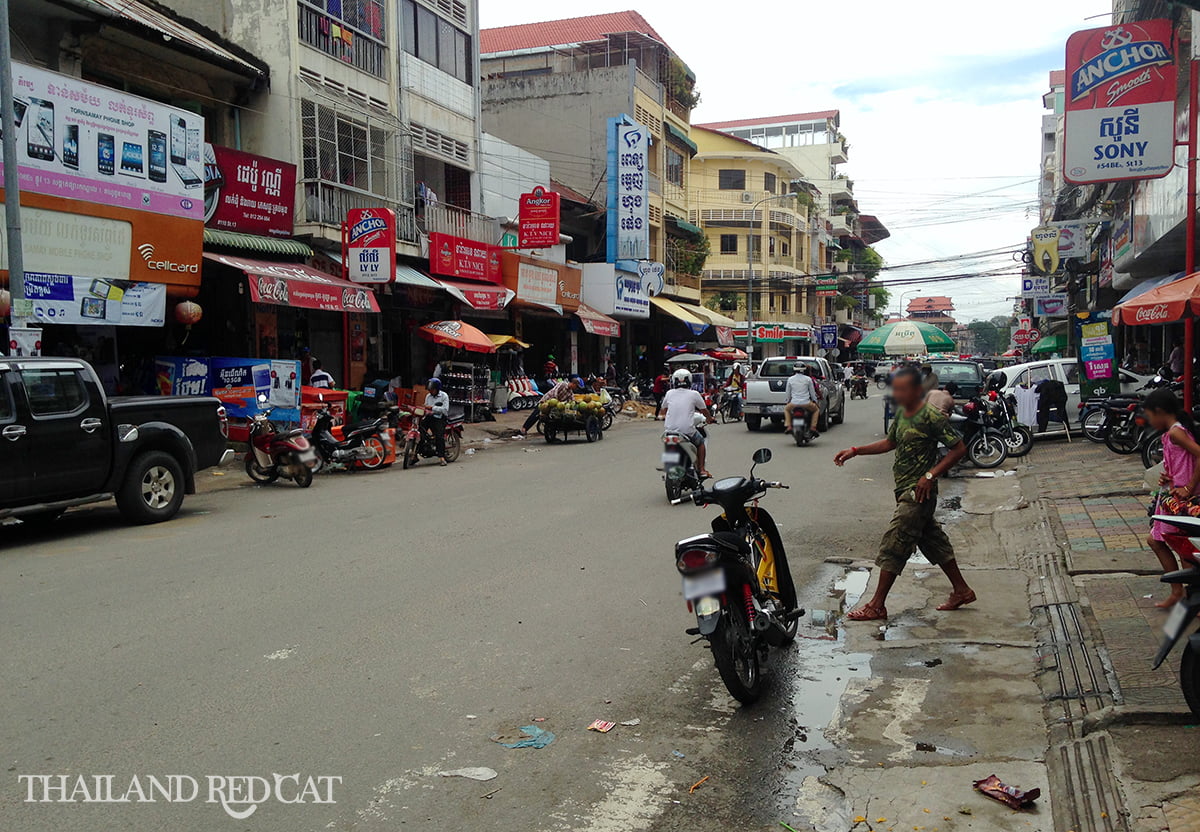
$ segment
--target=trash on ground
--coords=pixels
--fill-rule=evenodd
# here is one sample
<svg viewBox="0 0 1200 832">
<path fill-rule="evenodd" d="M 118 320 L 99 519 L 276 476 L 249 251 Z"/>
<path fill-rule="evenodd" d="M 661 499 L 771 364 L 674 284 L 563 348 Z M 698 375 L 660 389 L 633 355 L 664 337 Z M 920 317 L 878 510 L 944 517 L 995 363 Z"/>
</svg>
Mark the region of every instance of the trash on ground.
<svg viewBox="0 0 1200 832">
<path fill-rule="evenodd" d="M 859 478 L 859 481 L 864 482 L 874 482 L 874 478 L 869 478 L 863 477 L 865 478 Z"/>
<path fill-rule="evenodd" d="M 671 752 L 674 757 L 681 759 L 684 759 L 686 755 L 676 749 Z"/>
<path fill-rule="evenodd" d="M 779 825 L 790 832 L 798 832 L 794 828 L 785 822 L 781 821 Z"/>
<path fill-rule="evenodd" d="M 600 733 L 608 733 L 616 726 L 615 722 L 601 720 L 597 719 L 587 726 L 586 730 L 599 732 Z"/>
<path fill-rule="evenodd" d="M 546 717 L 537 717 L 532 720 L 536 723 L 542 723 L 548 720 L 547 719 Z"/>
<path fill-rule="evenodd" d="M 479 796 L 483 799 L 487 799 L 489 800 L 503 788 L 499 787 Z"/>
<path fill-rule="evenodd" d="M 555 734 L 533 725 L 520 727 L 520 734 L 513 733 L 492 735 L 491 739 L 506 748 L 512 749 L 523 748 L 532 748 L 541 749 L 549 745 L 555 738 Z"/>
<path fill-rule="evenodd" d="M 985 795 L 1002 802 L 1015 809 L 1019 809 L 1032 803 L 1040 796 L 1040 789 L 1036 788 L 1024 791 L 1016 787 L 1004 784 L 996 775 L 992 775 L 987 778 L 974 782 L 974 788 Z"/>
<path fill-rule="evenodd" d="M 485 767 L 468 767 L 459 769 L 438 772 L 438 776 L 445 777 L 462 777 L 468 779 L 479 781 L 489 781 L 495 779 L 499 774 L 493 769 Z"/>
<path fill-rule="evenodd" d="M 689 794 L 693 794 L 700 786 L 710 779 L 710 776 L 705 776 L 700 780 L 693 784 L 689 789 Z"/>
<path fill-rule="evenodd" d="M 641 724 L 640 718 L 629 719 L 620 723 L 623 726 L 633 727 Z"/>
<path fill-rule="evenodd" d="M 469 455 L 474 455 L 476 451 L 476 449 L 472 448 L 470 448 L 466 450 L 466 454 Z"/>
<path fill-rule="evenodd" d="M 477 715 L 472 714 L 468 714 L 464 717 L 469 720 L 474 720 L 478 718 Z"/>
</svg>

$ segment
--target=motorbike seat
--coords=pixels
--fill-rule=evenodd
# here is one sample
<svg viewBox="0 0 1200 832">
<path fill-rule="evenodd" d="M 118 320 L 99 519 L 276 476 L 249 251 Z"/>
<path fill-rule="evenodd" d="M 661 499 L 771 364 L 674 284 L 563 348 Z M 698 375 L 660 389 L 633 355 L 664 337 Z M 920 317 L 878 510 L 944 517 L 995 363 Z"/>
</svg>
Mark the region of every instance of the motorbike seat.
<svg viewBox="0 0 1200 832">
<path fill-rule="evenodd" d="M 343 436 L 348 438 L 354 435 L 366 433 L 373 433 L 376 429 L 374 420 L 355 423 L 343 429 Z"/>
<path fill-rule="evenodd" d="M 303 435 L 306 432 L 302 429 L 297 428 L 286 431 L 280 432 L 277 438 L 281 440 L 284 440 Z"/>
<path fill-rule="evenodd" d="M 712 538 L 722 547 L 731 551 L 737 552 L 744 551 L 746 547 L 746 542 L 744 537 L 737 532 L 725 531 L 712 532 Z"/>
</svg>

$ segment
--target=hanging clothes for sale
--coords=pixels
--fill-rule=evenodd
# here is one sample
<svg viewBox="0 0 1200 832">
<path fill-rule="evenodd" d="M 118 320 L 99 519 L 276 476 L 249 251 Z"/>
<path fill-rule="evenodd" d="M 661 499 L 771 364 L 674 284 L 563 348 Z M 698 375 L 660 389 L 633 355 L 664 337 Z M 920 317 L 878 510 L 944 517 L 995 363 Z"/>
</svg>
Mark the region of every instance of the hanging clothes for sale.
<svg viewBox="0 0 1200 832">
<path fill-rule="evenodd" d="M 1017 421 L 1021 424 L 1030 427 L 1037 424 L 1039 394 L 1033 387 L 1017 386 L 1013 391 L 1016 402 Z"/>
</svg>

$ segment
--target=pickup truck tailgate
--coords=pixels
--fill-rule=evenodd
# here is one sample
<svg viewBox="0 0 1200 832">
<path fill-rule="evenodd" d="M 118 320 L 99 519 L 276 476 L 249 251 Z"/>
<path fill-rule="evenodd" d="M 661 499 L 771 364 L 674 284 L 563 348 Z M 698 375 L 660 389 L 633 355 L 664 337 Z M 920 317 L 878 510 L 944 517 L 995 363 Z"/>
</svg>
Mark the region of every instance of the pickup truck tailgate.
<svg viewBox="0 0 1200 832">
<path fill-rule="evenodd" d="M 212 397 L 156 396 L 132 396 L 110 398 L 111 410 L 115 424 L 143 425 L 150 422 L 164 422 L 177 427 L 189 438 L 196 454 L 197 471 L 219 464 L 227 445 L 227 440 L 223 432 L 218 414 L 223 405 L 220 400 Z"/>
</svg>

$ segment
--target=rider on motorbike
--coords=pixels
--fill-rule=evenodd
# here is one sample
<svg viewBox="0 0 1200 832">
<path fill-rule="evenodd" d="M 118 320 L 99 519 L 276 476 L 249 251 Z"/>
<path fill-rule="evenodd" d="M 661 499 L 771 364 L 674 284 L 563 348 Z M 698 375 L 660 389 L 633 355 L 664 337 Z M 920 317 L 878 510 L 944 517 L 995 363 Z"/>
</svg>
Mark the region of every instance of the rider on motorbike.
<svg viewBox="0 0 1200 832">
<path fill-rule="evenodd" d="M 811 368 L 800 362 L 793 365 L 794 374 L 790 377 L 785 388 L 788 399 L 785 409 L 785 430 L 790 433 L 793 425 L 793 414 L 795 410 L 804 410 L 809 414 L 811 431 L 814 438 L 819 437 L 818 428 L 820 410 L 816 386 L 811 377 Z"/>
<path fill-rule="evenodd" d="M 665 431 L 686 436 L 697 446 L 697 467 L 701 477 L 711 477 L 706 468 L 706 449 L 704 432 L 697 429 L 694 423 L 694 415 L 701 414 L 711 423 L 712 418 L 703 396 L 692 388 L 692 373 L 685 369 L 678 369 L 671 376 L 672 389 L 664 395 L 662 404 L 665 411 Z"/>
<path fill-rule="evenodd" d="M 431 431 L 434 439 L 436 451 L 442 467 L 447 465 L 445 443 L 445 429 L 450 407 L 450 401 L 448 396 L 442 389 L 441 381 L 437 378 L 433 378 L 428 381 L 427 386 L 428 393 L 425 399 L 425 407 L 430 411 L 422 419 L 421 426 L 423 431 Z"/>
</svg>

